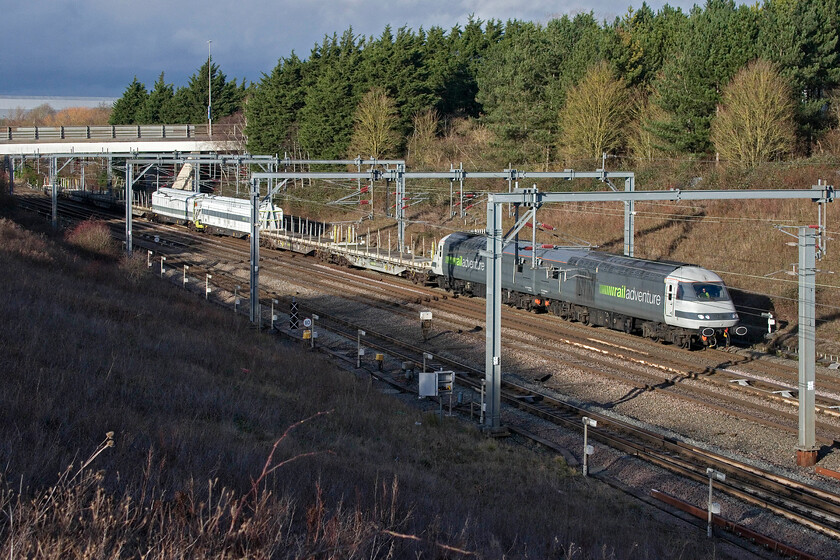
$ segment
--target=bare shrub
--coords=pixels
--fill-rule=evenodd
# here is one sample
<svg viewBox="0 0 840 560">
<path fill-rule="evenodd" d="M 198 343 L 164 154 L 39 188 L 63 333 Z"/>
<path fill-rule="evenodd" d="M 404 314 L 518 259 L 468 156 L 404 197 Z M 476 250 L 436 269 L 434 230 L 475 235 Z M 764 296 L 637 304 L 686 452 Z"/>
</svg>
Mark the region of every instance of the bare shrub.
<svg viewBox="0 0 840 560">
<path fill-rule="evenodd" d="M 0 245 L 6 251 L 15 255 L 29 259 L 33 261 L 46 263 L 50 262 L 54 259 L 50 254 L 48 245 L 43 237 L 32 234 L 10 220 L 4 218 L 0 218 Z"/>
<path fill-rule="evenodd" d="M 823 135 L 817 143 L 816 153 L 827 155 L 834 157 L 840 157 L 840 128 L 836 128 L 828 131 Z"/>
<path fill-rule="evenodd" d="M 142 254 L 138 252 L 134 252 L 131 256 L 124 255 L 120 261 L 120 268 L 124 273 L 130 284 L 137 285 L 148 270 L 147 261 Z"/>
<path fill-rule="evenodd" d="M 65 238 L 71 244 L 98 256 L 115 256 L 117 249 L 117 245 L 111 236 L 109 227 L 106 223 L 95 219 L 90 219 L 82 222 L 73 228 L 67 231 Z"/>
</svg>

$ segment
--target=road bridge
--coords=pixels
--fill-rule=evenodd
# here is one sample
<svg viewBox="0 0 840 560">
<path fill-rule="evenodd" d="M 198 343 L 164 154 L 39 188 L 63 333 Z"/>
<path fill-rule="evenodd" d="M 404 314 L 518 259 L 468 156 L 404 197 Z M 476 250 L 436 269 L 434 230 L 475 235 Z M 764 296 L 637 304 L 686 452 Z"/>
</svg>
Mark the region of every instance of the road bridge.
<svg viewBox="0 0 840 560">
<path fill-rule="evenodd" d="M 181 124 L 177 125 L 112 125 L 90 126 L 26 127 L 0 127 L 0 156 L 33 156 L 71 153 L 81 155 L 178 152 L 219 152 L 242 151 L 246 142 L 242 125 L 216 125 L 211 136 L 206 125 Z"/>
</svg>

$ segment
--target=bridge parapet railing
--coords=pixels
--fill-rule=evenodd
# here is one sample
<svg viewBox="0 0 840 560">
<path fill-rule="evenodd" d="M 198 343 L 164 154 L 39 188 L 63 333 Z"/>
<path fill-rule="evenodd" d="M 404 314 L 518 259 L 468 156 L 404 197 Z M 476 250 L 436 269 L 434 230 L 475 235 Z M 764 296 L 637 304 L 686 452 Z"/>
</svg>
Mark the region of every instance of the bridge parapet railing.
<svg viewBox="0 0 840 560">
<path fill-rule="evenodd" d="M 185 139 L 208 138 L 208 126 L 204 124 L 177 124 L 171 125 L 158 124 L 154 125 L 109 125 L 87 126 L 67 126 L 47 127 L 41 126 L 19 127 L 0 127 L 0 142 L 75 140 L 128 139 Z M 241 125 L 218 125 L 213 126 L 213 137 L 221 136 L 229 138 L 244 137 L 244 132 Z"/>
</svg>

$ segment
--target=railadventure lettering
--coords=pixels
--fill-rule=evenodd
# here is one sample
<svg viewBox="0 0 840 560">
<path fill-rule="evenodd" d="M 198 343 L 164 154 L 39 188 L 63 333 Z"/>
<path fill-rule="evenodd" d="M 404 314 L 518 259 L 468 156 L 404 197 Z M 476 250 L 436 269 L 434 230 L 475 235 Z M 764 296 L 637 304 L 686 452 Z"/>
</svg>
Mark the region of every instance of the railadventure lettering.
<svg viewBox="0 0 840 560">
<path fill-rule="evenodd" d="M 599 285 L 599 293 L 603 295 L 657 306 L 662 304 L 662 296 L 648 291 L 637 290 L 634 288 L 628 289 L 623 285 L 619 287 L 602 284 Z"/>
<path fill-rule="evenodd" d="M 466 259 L 460 256 L 457 257 L 449 255 L 445 257 L 446 264 L 454 265 L 459 267 L 477 270 L 484 270 L 485 266 L 483 261 L 477 260 L 472 260 Z"/>
</svg>

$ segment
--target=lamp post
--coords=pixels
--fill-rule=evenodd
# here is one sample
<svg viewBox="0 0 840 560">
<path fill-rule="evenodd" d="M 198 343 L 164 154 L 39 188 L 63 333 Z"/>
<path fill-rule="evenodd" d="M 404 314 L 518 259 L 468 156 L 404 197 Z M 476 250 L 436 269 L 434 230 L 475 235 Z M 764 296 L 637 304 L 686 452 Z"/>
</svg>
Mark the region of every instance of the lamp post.
<svg viewBox="0 0 840 560">
<path fill-rule="evenodd" d="M 594 448 L 588 444 L 588 427 L 597 427 L 597 421 L 588 417 L 583 417 L 582 421 L 584 428 L 583 449 L 584 447 L 582 473 L 584 477 L 588 476 L 588 456 L 594 452 Z"/>
<path fill-rule="evenodd" d="M 211 111 L 212 105 L 212 73 L 211 56 L 210 49 L 212 40 L 208 40 L 208 105 L 207 109 L 208 125 L 208 135 L 212 136 L 212 115 Z"/>
<path fill-rule="evenodd" d="M 707 468 L 707 474 L 709 477 L 708 510 L 707 537 L 712 537 L 712 518 L 713 514 L 720 514 L 720 504 L 712 502 L 712 498 L 713 480 L 717 480 L 721 482 L 724 482 L 726 478 L 725 474 L 712 468 Z"/>
</svg>

